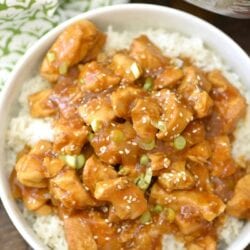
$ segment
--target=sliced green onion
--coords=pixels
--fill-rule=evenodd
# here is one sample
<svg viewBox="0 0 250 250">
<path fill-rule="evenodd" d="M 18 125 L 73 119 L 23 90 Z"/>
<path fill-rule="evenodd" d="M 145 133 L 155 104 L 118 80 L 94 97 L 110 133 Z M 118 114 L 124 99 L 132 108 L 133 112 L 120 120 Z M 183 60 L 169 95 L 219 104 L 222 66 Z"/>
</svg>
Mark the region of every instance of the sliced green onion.
<svg viewBox="0 0 250 250">
<path fill-rule="evenodd" d="M 79 169 L 83 167 L 85 163 L 85 158 L 83 154 L 79 154 L 81 155 L 61 155 L 59 158 L 62 160 L 69 166 L 76 169 Z"/>
<path fill-rule="evenodd" d="M 130 173 L 130 169 L 127 167 L 125 167 L 121 165 L 119 168 L 118 174 L 124 176 L 129 174 Z"/>
<path fill-rule="evenodd" d="M 93 133 L 89 133 L 88 136 L 88 141 L 91 142 L 93 140 L 94 136 L 94 134 Z"/>
<path fill-rule="evenodd" d="M 165 132 L 166 130 L 166 123 L 164 121 L 160 121 L 156 122 L 152 121 L 151 123 L 154 127 L 158 129 L 162 132 Z"/>
<path fill-rule="evenodd" d="M 141 190 L 145 191 L 149 186 L 151 182 L 152 178 L 152 170 L 151 168 L 147 168 L 145 175 L 143 174 L 141 174 L 137 180 L 136 184 Z"/>
<path fill-rule="evenodd" d="M 171 208 L 167 208 L 165 209 L 166 217 L 167 221 L 171 223 L 175 220 L 176 215 L 175 211 Z"/>
<path fill-rule="evenodd" d="M 98 120 L 93 120 L 91 123 L 92 130 L 95 132 L 98 132 L 102 127 L 102 122 Z"/>
<path fill-rule="evenodd" d="M 137 63 L 134 62 L 134 64 L 133 62 L 130 68 L 131 71 L 134 76 L 135 79 L 139 78 L 141 74 L 140 70 L 137 64 Z"/>
<path fill-rule="evenodd" d="M 164 210 L 163 206 L 162 206 L 158 204 L 154 206 L 151 210 L 156 213 L 160 213 Z"/>
<path fill-rule="evenodd" d="M 146 224 L 151 222 L 152 220 L 151 213 L 148 211 L 144 212 L 141 216 L 140 219 L 139 219 L 142 224 Z"/>
<path fill-rule="evenodd" d="M 148 156 L 144 154 L 144 156 L 143 154 L 140 158 L 140 164 L 146 166 L 149 162 L 149 157 Z"/>
<path fill-rule="evenodd" d="M 147 77 L 143 86 L 143 89 L 147 91 L 151 91 L 153 88 L 153 79 L 149 77 Z"/>
<path fill-rule="evenodd" d="M 63 62 L 59 67 L 59 72 L 61 75 L 65 75 L 68 71 L 68 66 L 66 62 Z"/>
<path fill-rule="evenodd" d="M 140 148 L 141 148 L 148 151 L 154 149 L 155 145 L 155 140 L 151 140 L 153 141 L 145 142 L 141 141 L 138 143 Z"/>
<path fill-rule="evenodd" d="M 53 62 L 54 61 L 56 57 L 54 52 L 48 52 L 47 54 L 47 58 L 49 62 Z"/>
<path fill-rule="evenodd" d="M 119 143 L 123 142 L 125 138 L 124 133 L 120 130 L 116 129 L 112 131 L 111 134 L 111 138 L 115 143 Z"/>
<path fill-rule="evenodd" d="M 186 145 L 186 141 L 185 137 L 181 136 L 179 136 L 175 138 L 174 141 L 174 147 L 178 150 L 182 150 L 184 149 Z"/>
</svg>

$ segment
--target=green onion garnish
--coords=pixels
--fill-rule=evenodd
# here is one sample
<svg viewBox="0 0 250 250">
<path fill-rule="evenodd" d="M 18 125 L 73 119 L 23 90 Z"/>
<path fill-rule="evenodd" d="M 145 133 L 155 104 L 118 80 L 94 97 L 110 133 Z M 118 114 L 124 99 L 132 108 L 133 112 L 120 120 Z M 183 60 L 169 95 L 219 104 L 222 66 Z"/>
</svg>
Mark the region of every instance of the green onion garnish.
<svg viewBox="0 0 250 250">
<path fill-rule="evenodd" d="M 130 173 L 130 169 L 127 167 L 123 167 L 125 166 L 120 165 L 119 169 L 118 174 L 124 176 L 129 174 Z"/>
<path fill-rule="evenodd" d="M 150 140 L 152 141 L 146 142 L 141 141 L 137 144 L 139 144 L 139 147 L 143 149 L 148 151 L 154 149 L 155 145 L 155 140 Z"/>
<path fill-rule="evenodd" d="M 91 123 L 92 130 L 95 132 L 98 132 L 102 127 L 102 122 L 98 120 L 93 120 Z"/>
<path fill-rule="evenodd" d="M 144 212 L 141 216 L 140 219 L 139 219 L 142 224 L 146 224 L 151 222 L 152 220 L 151 213 L 148 211 Z"/>
<path fill-rule="evenodd" d="M 59 72 L 61 75 L 65 75 L 66 74 L 68 70 L 68 66 L 66 62 L 63 62 L 59 67 Z"/>
<path fill-rule="evenodd" d="M 93 133 L 89 133 L 88 136 L 88 141 L 91 142 L 93 140 L 94 136 L 94 134 Z"/>
<path fill-rule="evenodd" d="M 140 164 L 146 166 L 149 162 L 149 157 L 148 156 L 144 154 L 144 155 L 141 156 L 140 160 Z"/>
<path fill-rule="evenodd" d="M 61 155 L 59 158 L 62 160 L 69 166 L 76 169 L 79 169 L 83 167 L 85 163 L 85 158 L 83 154 L 79 154 L 81 155 Z"/>
<path fill-rule="evenodd" d="M 131 71 L 134 76 L 135 79 L 139 78 L 141 74 L 140 70 L 137 64 L 137 63 L 134 62 L 134 64 L 133 62 L 130 68 Z"/>
<path fill-rule="evenodd" d="M 162 206 L 158 204 L 154 206 L 151 210 L 156 213 L 160 213 L 164 210 L 163 206 Z"/>
<path fill-rule="evenodd" d="M 140 175 L 136 182 L 136 184 L 141 190 L 145 191 L 149 186 L 151 182 L 152 178 L 152 170 L 151 168 L 147 168 L 146 171 L 145 175 L 143 174 Z"/>
<path fill-rule="evenodd" d="M 178 150 L 183 150 L 185 148 L 186 144 L 186 140 L 183 136 L 179 136 L 175 138 L 174 141 L 174 147 Z"/>
<path fill-rule="evenodd" d="M 147 91 L 151 91 L 153 88 L 153 82 L 152 78 L 148 77 L 147 77 L 143 86 L 143 89 Z"/>
<path fill-rule="evenodd" d="M 123 142 L 125 138 L 124 133 L 120 130 L 116 129 L 112 131 L 111 134 L 111 138 L 115 143 L 119 143 Z"/>
<path fill-rule="evenodd" d="M 48 52 L 47 54 L 47 58 L 49 62 L 53 62 L 54 61 L 56 57 L 54 52 Z"/>
<path fill-rule="evenodd" d="M 175 211 L 171 208 L 167 208 L 165 209 L 166 217 L 167 221 L 171 223 L 175 220 L 176 215 Z"/>
</svg>

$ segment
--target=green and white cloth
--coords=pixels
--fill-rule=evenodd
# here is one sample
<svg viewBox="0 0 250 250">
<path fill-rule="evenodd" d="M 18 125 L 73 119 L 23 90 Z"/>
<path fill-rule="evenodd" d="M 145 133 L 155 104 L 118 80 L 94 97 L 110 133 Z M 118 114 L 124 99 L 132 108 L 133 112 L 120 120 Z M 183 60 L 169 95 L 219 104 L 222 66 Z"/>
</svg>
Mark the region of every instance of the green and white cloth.
<svg viewBox="0 0 250 250">
<path fill-rule="evenodd" d="M 1 91 L 10 74 L 17 62 L 30 46 L 42 36 L 63 21 L 76 15 L 87 11 L 91 9 L 109 5 L 129 2 L 126 0 L 0 0 L 0 89 Z"/>
</svg>

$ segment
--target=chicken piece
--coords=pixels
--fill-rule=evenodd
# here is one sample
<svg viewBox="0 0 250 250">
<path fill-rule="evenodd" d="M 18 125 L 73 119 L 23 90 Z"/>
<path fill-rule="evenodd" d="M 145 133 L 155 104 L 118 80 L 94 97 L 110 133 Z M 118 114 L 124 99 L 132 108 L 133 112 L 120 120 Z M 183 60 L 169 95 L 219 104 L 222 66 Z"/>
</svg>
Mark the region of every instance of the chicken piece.
<svg viewBox="0 0 250 250">
<path fill-rule="evenodd" d="M 194 240 L 196 241 L 191 243 L 187 246 L 187 250 L 216 250 L 217 248 L 216 244 L 216 240 L 212 237 L 208 235 L 204 236 Z"/>
<path fill-rule="evenodd" d="M 213 84 L 214 87 L 212 93 L 212 97 L 214 101 L 216 108 L 216 112 L 218 112 L 218 118 L 216 119 L 221 119 L 222 126 L 220 132 L 227 134 L 232 133 L 236 126 L 238 121 L 243 118 L 246 112 L 247 105 L 245 99 L 235 87 L 231 85 L 223 75 L 218 71 L 214 71 L 209 74 L 209 78 Z M 210 130 L 216 129 L 216 124 L 213 125 L 212 120 L 209 126 L 211 126 Z"/>
<path fill-rule="evenodd" d="M 170 164 L 170 161 L 168 157 L 162 152 L 155 152 L 157 153 L 152 153 L 148 155 L 149 159 L 150 159 L 150 163 L 153 173 L 153 174 L 158 171 L 165 168 L 169 168 Z"/>
<path fill-rule="evenodd" d="M 55 204 L 60 205 L 61 205 L 66 208 L 70 208 L 81 209 L 87 206 L 95 206 L 96 202 L 84 188 L 77 176 L 75 170 L 66 168 L 61 171 L 58 175 L 51 179 L 50 180 L 49 189 L 52 196 L 52 199 Z"/>
<path fill-rule="evenodd" d="M 250 174 L 247 174 L 247 175 L 240 179 L 236 185 L 235 191 L 233 196 L 231 200 L 230 199 L 227 205 L 227 213 L 228 213 L 233 216 L 237 217 L 241 219 L 250 219 L 250 195 L 249 197 L 250 189 L 250 184 L 249 186 L 250 180 Z"/>
<path fill-rule="evenodd" d="M 33 211 L 34 211 L 40 208 L 44 205 L 46 204 L 46 203 L 50 198 L 50 196 L 47 188 L 33 188 L 23 187 L 22 190 L 22 199 L 25 206 L 28 210 Z"/>
<path fill-rule="evenodd" d="M 119 84 L 120 82 L 120 77 L 116 76 L 111 70 L 105 67 L 101 64 L 95 61 L 79 66 L 80 70 L 79 78 L 78 79 L 80 83 L 81 85 L 82 83 L 82 91 L 99 92 L 115 86 Z"/>
<path fill-rule="evenodd" d="M 160 174 L 158 178 L 158 182 L 166 191 L 170 192 L 174 190 L 178 190 L 189 189 L 195 186 L 195 182 L 194 178 L 191 174 L 185 167 L 186 163 L 185 161 L 178 161 L 173 163 L 172 163 L 170 167 L 164 173 Z"/>
<path fill-rule="evenodd" d="M 94 137 L 91 141 L 91 144 L 94 149 L 96 155 L 103 161 L 107 163 L 112 165 L 116 164 L 131 165 L 136 164 L 140 152 L 137 144 L 134 140 L 136 136 L 136 134 L 132 126 L 129 122 L 121 124 L 117 123 L 112 123 L 111 125 L 104 128 L 96 133 Z"/>
<path fill-rule="evenodd" d="M 115 114 L 113 110 L 109 99 L 104 97 L 100 97 L 89 100 L 87 103 L 79 107 L 79 113 L 82 118 L 87 125 L 91 125 L 93 121 L 94 122 L 98 122 L 101 124 L 100 125 L 109 123 L 111 121 L 115 118 Z"/>
<path fill-rule="evenodd" d="M 81 61 L 85 59 L 89 60 L 94 58 L 102 48 L 105 42 L 105 35 L 98 30 L 92 23 L 86 20 L 82 20 L 75 23 L 66 28 L 57 39 L 47 53 L 47 54 L 42 63 L 40 70 L 41 75 L 46 79 L 51 82 L 56 82 L 59 76 L 67 73 L 67 69 L 77 64 Z"/>
<path fill-rule="evenodd" d="M 225 205 L 218 196 L 207 192 L 189 191 L 175 191 L 171 193 L 168 193 L 162 188 L 157 184 L 154 184 L 151 190 L 150 199 L 156 202 L 156 203 L 165 205 L 172 208 L 177 211 L 181 209 L 183 206 L 192 208 L 192 211 L 197 211 L 197 215 L 199 213 L 201 217 L 208 221 L 212 221 L 222 213 L 225 209 Z"/>
<path fill-rule="evenodd" d="M 134 129 L 139 137 L 143 139 L 153 140 L 155 137 L 157 130 L 157 128 L 152 124 L 157 124 L 160 119 L 160 115 L 161 109 L 157 102 L 153 99 L 149 97 L 145 97 L 143 98 L 139 98 L 135 100 L 134 105 L 131 111 L 131 115 L 133 126 Z"/>
<path fill-rule="evenodd" d="M 55 124 L 55 139 L 53 147 L 53 150 L 58 151 L 56 152 L 60 151 L 65 154 L 78 154 L 82 151 L 81 150 L 87 141 L 88 131 L 88 127 L 80 124 L 76 126 L 71 126 L 70 122 L 65 121 L 60 119 Z"/>
<path fill-rule="evenodd" d="M 209 166 L 211 171 L 211 175 L 224 178 L 232 175 L 236 172 L 237 168 L 237 166 L 233 159 L 231 155 L 231 146 L 230 141 L 228 136 L 216 136 L 218 137 L 214 137 L 211 141 L 212 154 Z"/>
<path fill-rule="evenodd" d="M 184 75 L 182 70 L 174 67 L 169 67 L 166 67 L 162 73 L 157 76 L 154 82 L 154 89 L 157 90 L 164 88 L 171 88 L 176 86 L 182 78 L 183 76 Z"/>
<path fill-rule="evenodd" d="M 138 88 L 134 87 L 127 86 L 126 88 L 119 88 L 113 92 L 112 91 L 111 98 L 111 103 L 116 116 L 123 118 L 128 118 L 130 115 L 130 111 L 131 105 L 135 99 L 141 95 L 142 94 L 142 90 Z"/>
<path fill-rule="evenodd" d="M 97 245 L 93 237 L 93 235 L 88 225 L 81 216 L 75 215 L 74 216 L 70 216 L 64 217 L 64 230 L 68 245 L 69 249 L 70 250 L 98 250 Z"/>
<path fill-rule="evenodd" d="M 183 105 L 181 103 L 174 93 L 166 89 L 164 89 L 155 93 L 154 92 L 154 97 L 162 108 L 163 109 L 163 113 L 160 120 L 161 124 L 160 130 L 157 134 L 157 138 L 161 140 L 169 140 L 180 134 L 185 128 L 188 124 L 193 118 L 192 112 Z"/>
<path fill-rule="evenodd" d="M 38 118 L 42 118 L 54 115 L 57 111 L 57 109 L 55 105 L 50 99 L 50 96 L 53 90 L 51 89 L 45 89 L 29 96 L 28 99 L 30 109 L 30 113 L 32 117 Z"/>
<path fill-rule="evenodd" d="M 190 122 L 185 129 L 182 134 L 182 136 L 186 139 L 187 145 L 192 146 L 196 144 L 201 143 L 205 138 L 206 133 L 205 128 L 205 127 L 202 121 L 198 120 L 193 120 L 195 121 Z"/>
<path fill-rule="evenodd" d="M 83 181 L 85 185 L 89 188 L 92 193 L 94 193 L 95 187 L 97 182 L 103 181 L 111 179 L 115 179 L 117 177 L 117 173 L 111 165 L 108 165 L 102 162 L 94 155 L 92 155 L 86 162 L 84 167 L 83 174 Z"/>
<path fill-rule="evenodd" d="M 209 92 L 211 88 L 211 84 L 205 77 L 202 73 L 201 71 L 196 68 L 191 66 L 184 69 L 184 72 L 185 76 L 181 84 L 178 89 L 178 93 L 181 94 L 188 103 L 193 109 L 197 117 L 198 118 L 202 118 L 208 116 L 211 112 L 213 104 L 213 100 L 211 98 L 208 93 Z"/>
<path fill-rule="evenodd" d="M 209 171 L 207 167 L 198 163 L 191 163 L 190 161 L 189 165 L 189 169 L 192 174 L 197 181 L 196 182 L 196 189 L 197 187 L 199 191 L 204 191 L 213 192 L 213 186 L 211 182 L 210 183 L 210 178 Z"/>
<path fill-rule="evenodd" d="M 55 176 L 61 171 L 65 164 L 61 159 L 53 158 L 49 157 L 45 157 L 43 160 L 44 173 L 46 178 L 50 178 Z"/>
<path fill-rule="evenodd" d="M 110 66 L 114 73 L 122 78 L 126 81 L 131 82 L 133 82 L 139 78 L 142 74 L 142 70 L 140 66 L 134 59 L 130 58 L 127 54 L 122 53 L 118 53 L 113 56 L 112 61 Z"/>
<path fill-rule="evenodd" d="M 50 142 L 41 140 L 34 147 L 28 154 L 24 154 L 17 162 L 15 167 L 17 175 L 17 180 L 22 184 L 25 186 L 30 187 L 42 188 L 47 187 L 47 182 L 46 177 L 44 172 L 43 159 L 44 155 L 46 155 L 51 150 L 52 146 Z"/>
<path fill-rule="evenodd" d="M 210 157 L 212 153 L 211 150 L 210 143 L 207 141 L 205 140 L 201 142 L 188 149 L 186 153 L 186 157 L 192 161 L 199 163 L 206 163 L 207 161 Z"/>
<path fill-rule="evenodd" d="M 149 40 L 147 36 L 143 35 L 142 35 L 135 39 L 134 39 L 131 45 L 129 55 L 137 61 L 145 72 L 150 72 L 155 71 L 160 68 L 164 66 L 168 63 L 169 59 L 163 55 L 160 49 Z"/>
<path fill-rule="evenodd" d="M 130 219 L 134 219 L 138 217 L 142 214 L 147 210 L 147 202 L 142 191 L 134 184 L 125 177 L 119 177 L 121 178 L 112 179 L 96 183 L 96 186 L 94 195 L 96 199 L 103 201 L 107 201 L 111 202 L 114 207 L 116 213 L 119 218 L 123 220 Z"/>
<path fill-rule="evenodd" d="M 187 235 L 199 234 L 206 230 L 208 222 L 201 218 L 199 215 L 195 214 L 198 211 L 193 210 L 192 208 L 183 206 L 181 213 L 176 216 L 175 218 L 175 222 L 177 225 L 182 234 Z"/>
</svg>

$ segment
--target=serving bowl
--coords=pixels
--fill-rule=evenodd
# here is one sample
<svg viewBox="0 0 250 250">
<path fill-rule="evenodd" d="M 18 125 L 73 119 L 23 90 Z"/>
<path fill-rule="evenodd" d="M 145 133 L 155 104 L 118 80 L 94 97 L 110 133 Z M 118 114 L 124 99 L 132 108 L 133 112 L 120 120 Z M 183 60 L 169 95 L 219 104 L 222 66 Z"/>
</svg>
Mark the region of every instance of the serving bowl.
<svg viewBox="0 0 250 250">
<path fill-rule="evenodd" d="M 246 88 L 250 88 L 250 79 L 249 75 L 250 69 L 250 60 L 246 53 L 231 39 L 221 31 L 208 23 L 196 17 L 181 11 L 165 7 L 141 4 L 126 4 L 102 8 L 85 13 L 75 17 L 63 23 L 44 36 L 31 48 L 27 52 L 24 56 L 18 63 L 9 80 L 2 94 L 0 104 L 0 115 L 1 119 L 0 128 L 0 181 L 1 185 L 0 189 L 0 193 L 3 204 L 10 218 L 17 229 L 32 248 L 37 249 L 48 249 L 35 234 L 32 229 L 25 220 L 16 203 L 12 197 L 8 181 L 8 174 L 6 168 L 6 159 L 5 144 L 6 132 L 12 113 L 12 108 L 15 104 L 23 83 L 36 74 L 42 59 L 48 49 L 59 34 L 68 26 L 74 22 L 79 20 L 86 19 L 93 21 L 100 29 L 104 30 L 110 25 L 119 30 L 131 30 L 147 28 L 164 28 L 170 31 L 176 31 L 188 35 L 200 37 L 205 43 L 209 47 L 214 51 L 231 67 L 233 71 L 239 75 L 241 80 Z M 242 249 L 250 243 L 250 223 L 247 223 L 238 237 L 231 245 L 228 249 Z"/>
</svg>

